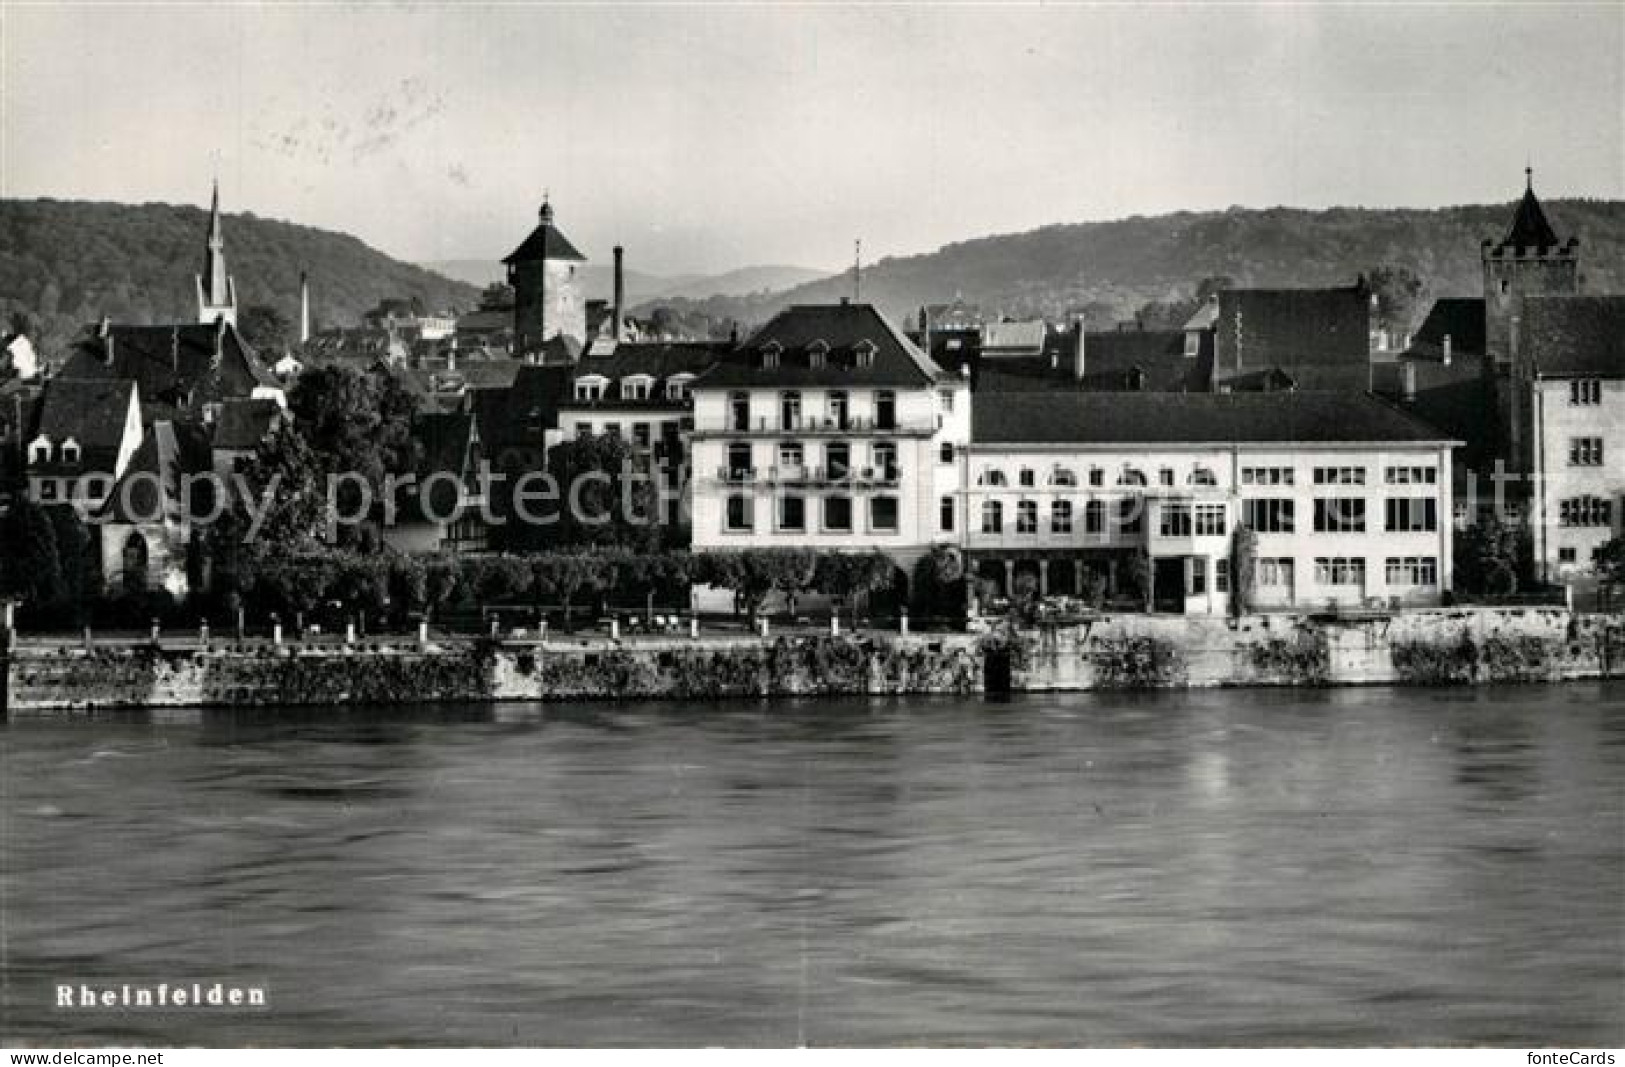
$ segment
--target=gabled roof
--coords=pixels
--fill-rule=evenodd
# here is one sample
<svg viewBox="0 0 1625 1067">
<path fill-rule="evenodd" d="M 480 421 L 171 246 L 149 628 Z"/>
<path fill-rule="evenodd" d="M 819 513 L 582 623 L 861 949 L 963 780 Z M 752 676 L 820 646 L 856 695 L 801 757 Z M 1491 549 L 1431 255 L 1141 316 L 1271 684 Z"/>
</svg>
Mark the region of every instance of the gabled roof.
<svg viewBox="0 0 1625 1067">
<path fill-rule="evenodd" d="M 1027 392 L 1055 390 L 1096 391 L 1209 392 L 1212 357 L 1211 338 L 1204 336 L 1196 356 L 1185 355 L 1185 333 L 1180 330 L 1119 330 L 1084 334 L 1084 374 L 1081 379 L 1076 376 L 1077 334 L 1069 332 L 1052 336 L 1048 354 L 1040 357 L 999 358 L 980 361 L 972 377 L 975 392 Z"/>
<path fill-rule="evenodd" d="M 280 418 L 282 408 L 273 400 L 233 399 L 222 403 L 213 426 L 213 447 L 233 451 L 248 451 L 254 449 L 269 436 Z"/>
<path fill-rule="evenodd" d="M 1445 336 L 1450 337 L 1452 356 L 1480 356 L 1485 352 L 1486 338 L 1485 302 L 1483 298 L 1442 298 L 1436 300 L 1414 335 L 1405 355 L 1436 359 L 1442 358 Z"/>
<path fill-rule="evenodd" d="M 281 387 L 258 361 L 233 325 L 222 323 L 145 326 L 110 325 L 104 337 L 99 327 L 91 327 L 67 361 L 61 376 L 89 380 L 126 379 L 138 383 L 143 402 L 181 407 L 191 402 L 198 390 L 221 397 L 248 397 L 256 387 Z"/>
<path fill-rule="evenodd" d="M 553 214 L 550 206 L 545 201 L 540 211 L 540 222 L 527 238 L 511 253 L 502 260 L 506 264 L 547 260 L 562 260 L 585 261 L 586 259 L 553 224 Z"/>
<path fill-rule="evenodd" d="M 1362 285 L 1339 288 L 1293 289 L 1229 289 L 1221 292 L 1216 327 L 1215 385 L 1221 387 L 1242 376 L 1275 368 L 1285 372 L 1302 390 L 1342 389 L 1365 392 L 1370 383 L 1370 292 Z"/>
<path fill-rule="evenodd" d="M 1061 445 L 1255 444 L 1386 443 L 1425 444 L 1449 442 L 1447 435 L 1390 405 L 1367 395 L 1338 392 L 1272 392 L 1216 394 L 1082 393 L 994 394 L 978 397 L 973 407 L 973 445 Z"/>
<path fill-rule="evenodd" d="M 132 457 L 128 468 L 102 506 L 99 516 L 105 521 L 142 525 L 157 520 L 168 523 L 179 522 L 192 512 L 186 507 L 183 498 L 189 484 L 196 490 L 202 486 L 184 480 L 184 475 L 207 472 L 211 465 L 209 445 L 203 430 L 197 425 L 163 420 L 154 423 Z M 195 512 L 208 512 L 207 506 L 199 506 Z"/>
<path fill-rule="evenodd" d="M 763 326 L 733 356 L 720 362 L 699 380 L 704 387 L 756 386 L 924 386 L 948 376 L 871 304 L 844 304 L 798 305 L 785 309 Z M 872 345 L 874 358 L 865 366 L 860 364 L 858 349 Z M 777 366 L 765 366 L 764 352 L 777 351 Z M 815 349 L 823 352 L 822 365 L 815 365 Z"/>
<path fill-rule="evenodd" d="M 80 466 L 86 469 L 112 469 L 123 441 L 130 404 L 139 396 L 137 382 L 127 380 L 94 380 L 55 378 L 46 383 L 40 405 L 38 419 L 29 438 L 45 435 L 58 444 L 71 437 L 80 445 L 82 459 Z"/>
<path fill-rule="evenodd" d="M 1524 298 L 1521 343 L 1525 357 L 1541 377 L 1590 377 L 1625 378 L 1625 295 L 1607 296 L 1545 296 Z"/>
</svg>

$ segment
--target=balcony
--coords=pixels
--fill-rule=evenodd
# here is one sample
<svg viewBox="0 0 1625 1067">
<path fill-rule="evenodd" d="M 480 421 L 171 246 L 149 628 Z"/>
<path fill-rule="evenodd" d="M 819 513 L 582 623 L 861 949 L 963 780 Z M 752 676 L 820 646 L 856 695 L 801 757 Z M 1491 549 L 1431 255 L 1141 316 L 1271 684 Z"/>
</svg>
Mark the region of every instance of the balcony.
<svg viewBox="0 0 1625 1067">
<path fill-rule="evenodd" d="M 830 469 L 820 467 L 777 465 L 764 468 L 718 468 L 716 474 L 718 483 L 733 485 L 762 484 L 784 486 L 811 486 L 827 488 L 886 488 L 899 486 L 901 479 L 901 470 L 897 467 Z"/>
</svg>

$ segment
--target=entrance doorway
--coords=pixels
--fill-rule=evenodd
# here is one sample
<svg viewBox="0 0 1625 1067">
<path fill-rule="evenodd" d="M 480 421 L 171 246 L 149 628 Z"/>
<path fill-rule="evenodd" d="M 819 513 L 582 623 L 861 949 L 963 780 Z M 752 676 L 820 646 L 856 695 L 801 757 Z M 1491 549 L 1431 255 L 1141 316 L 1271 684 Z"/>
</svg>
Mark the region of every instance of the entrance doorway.
<svg viewBox="0 0 1625 1067">
<path fill-rule="evenodd" d="M 1161 613 L 1184 614 L 1186 590 L 1185 560 L 1181 557 L 1158 558 L 1153 561 L 1154 572 L 1153 599 L 1154 611 Z"/>
</svg>

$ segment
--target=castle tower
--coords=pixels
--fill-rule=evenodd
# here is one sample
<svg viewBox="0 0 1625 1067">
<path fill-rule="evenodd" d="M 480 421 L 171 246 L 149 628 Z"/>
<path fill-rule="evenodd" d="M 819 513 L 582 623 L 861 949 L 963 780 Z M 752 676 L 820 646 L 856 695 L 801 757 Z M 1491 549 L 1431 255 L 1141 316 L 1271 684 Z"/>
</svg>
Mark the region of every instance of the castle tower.
<svg viewBox="0 0 1625 1067">
<path fill-rule="evenodd" d="M 1491 377 L 1497 398 L 1496 416 L 1499 421 L 1500 454 L 1514 472 L 1528 472 L 1531 468 L 1529 446 L 1531 369 L 1520 356 L 1519 329 L 1525 297 L 1575 295 L 1581 290 L 1580 241 L 1573 235 L 1563 242 L 1550 223 L 1532 187 L 1532 168 L 1526 168 L 1526 189 L 1506 234 L 1498 243 L 1486 238 L 1481 247 L 1485 309 L 1485 370 Z"/>
<path fill-rule="evenodd" d="M 223 246 L 223 236 L 219 207 L 218 180 L 214 184 L 203 274 L 196 276 L 196 285 L 199 323 L 213 323 L 222 317 L 228 324 L 235 325 L 237 308 L 234 281 L 227 272 Z"/>
<path fill-rule="evenodd" d="M 585 304 L 581 297 L 578 266 L 587 261 L 553 224 L 553 210 L 545 198 L 539 213 L 539 224 L 519 247 L 502 261 L 507 265 L 507 277 L 514 290 L 515 355 L 529 356 L 539 351 L 544 343 L 556 337 L 571 338 L 582 346 L 587 339 Z"/>
</svg>

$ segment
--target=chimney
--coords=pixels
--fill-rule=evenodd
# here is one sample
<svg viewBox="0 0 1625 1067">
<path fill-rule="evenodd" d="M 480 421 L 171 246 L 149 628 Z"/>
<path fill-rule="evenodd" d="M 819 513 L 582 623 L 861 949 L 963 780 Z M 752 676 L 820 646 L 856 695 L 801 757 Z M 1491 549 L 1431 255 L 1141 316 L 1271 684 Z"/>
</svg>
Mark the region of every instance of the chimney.
<svg viewBox="0 0 1625 1067">
<path fill-rule="evenodd" d="M 613 306 L 612 337 L 618 343 L 622 338 L 623 323 L 625 310 L 624 305 L 623 247 L 618 245 L 613 248 Z"/>
<path fill-rule="evenodd" d="M 1416 379 L 1414 362 L 1403 362 L 1402 367 L 1402 379 L 1403 401 L 1407 404 L 1414 403 L 1416 394 Z"/>
<path fill-rule="evenodd" d="M 97 332 L 98 336 L 102 343 L 102 356 L 104 364 L 110 367 L 114 365 L 114 338 L 111 328 L 110 318 L 104 315 Z"/>
<path fill-rule="evenodd" d="M 1452 335 L 1446 334 L 1443 339 L 1442 346 L 1442 364 L 1448 367 L 1452 361 Z"/>
<path fill-rule="evenodd" d="M 1075 347 L 1074 370 L 1075 379 L 1080 382 L 1084 379 L 1086 370 L 1086 326 L 1085 317 L 1081 314 L 1074 319 L 1073 326 L 1073 331 L 1076 341 Z"/>
<path fill-rule="evenodd" d="M 301 271 L 300 278 L 300 315 L 299 340 L 301 345 L 308 343 L 311 332 L 311 325 L 308 277 L 307 272 Z"/>
</svg>

